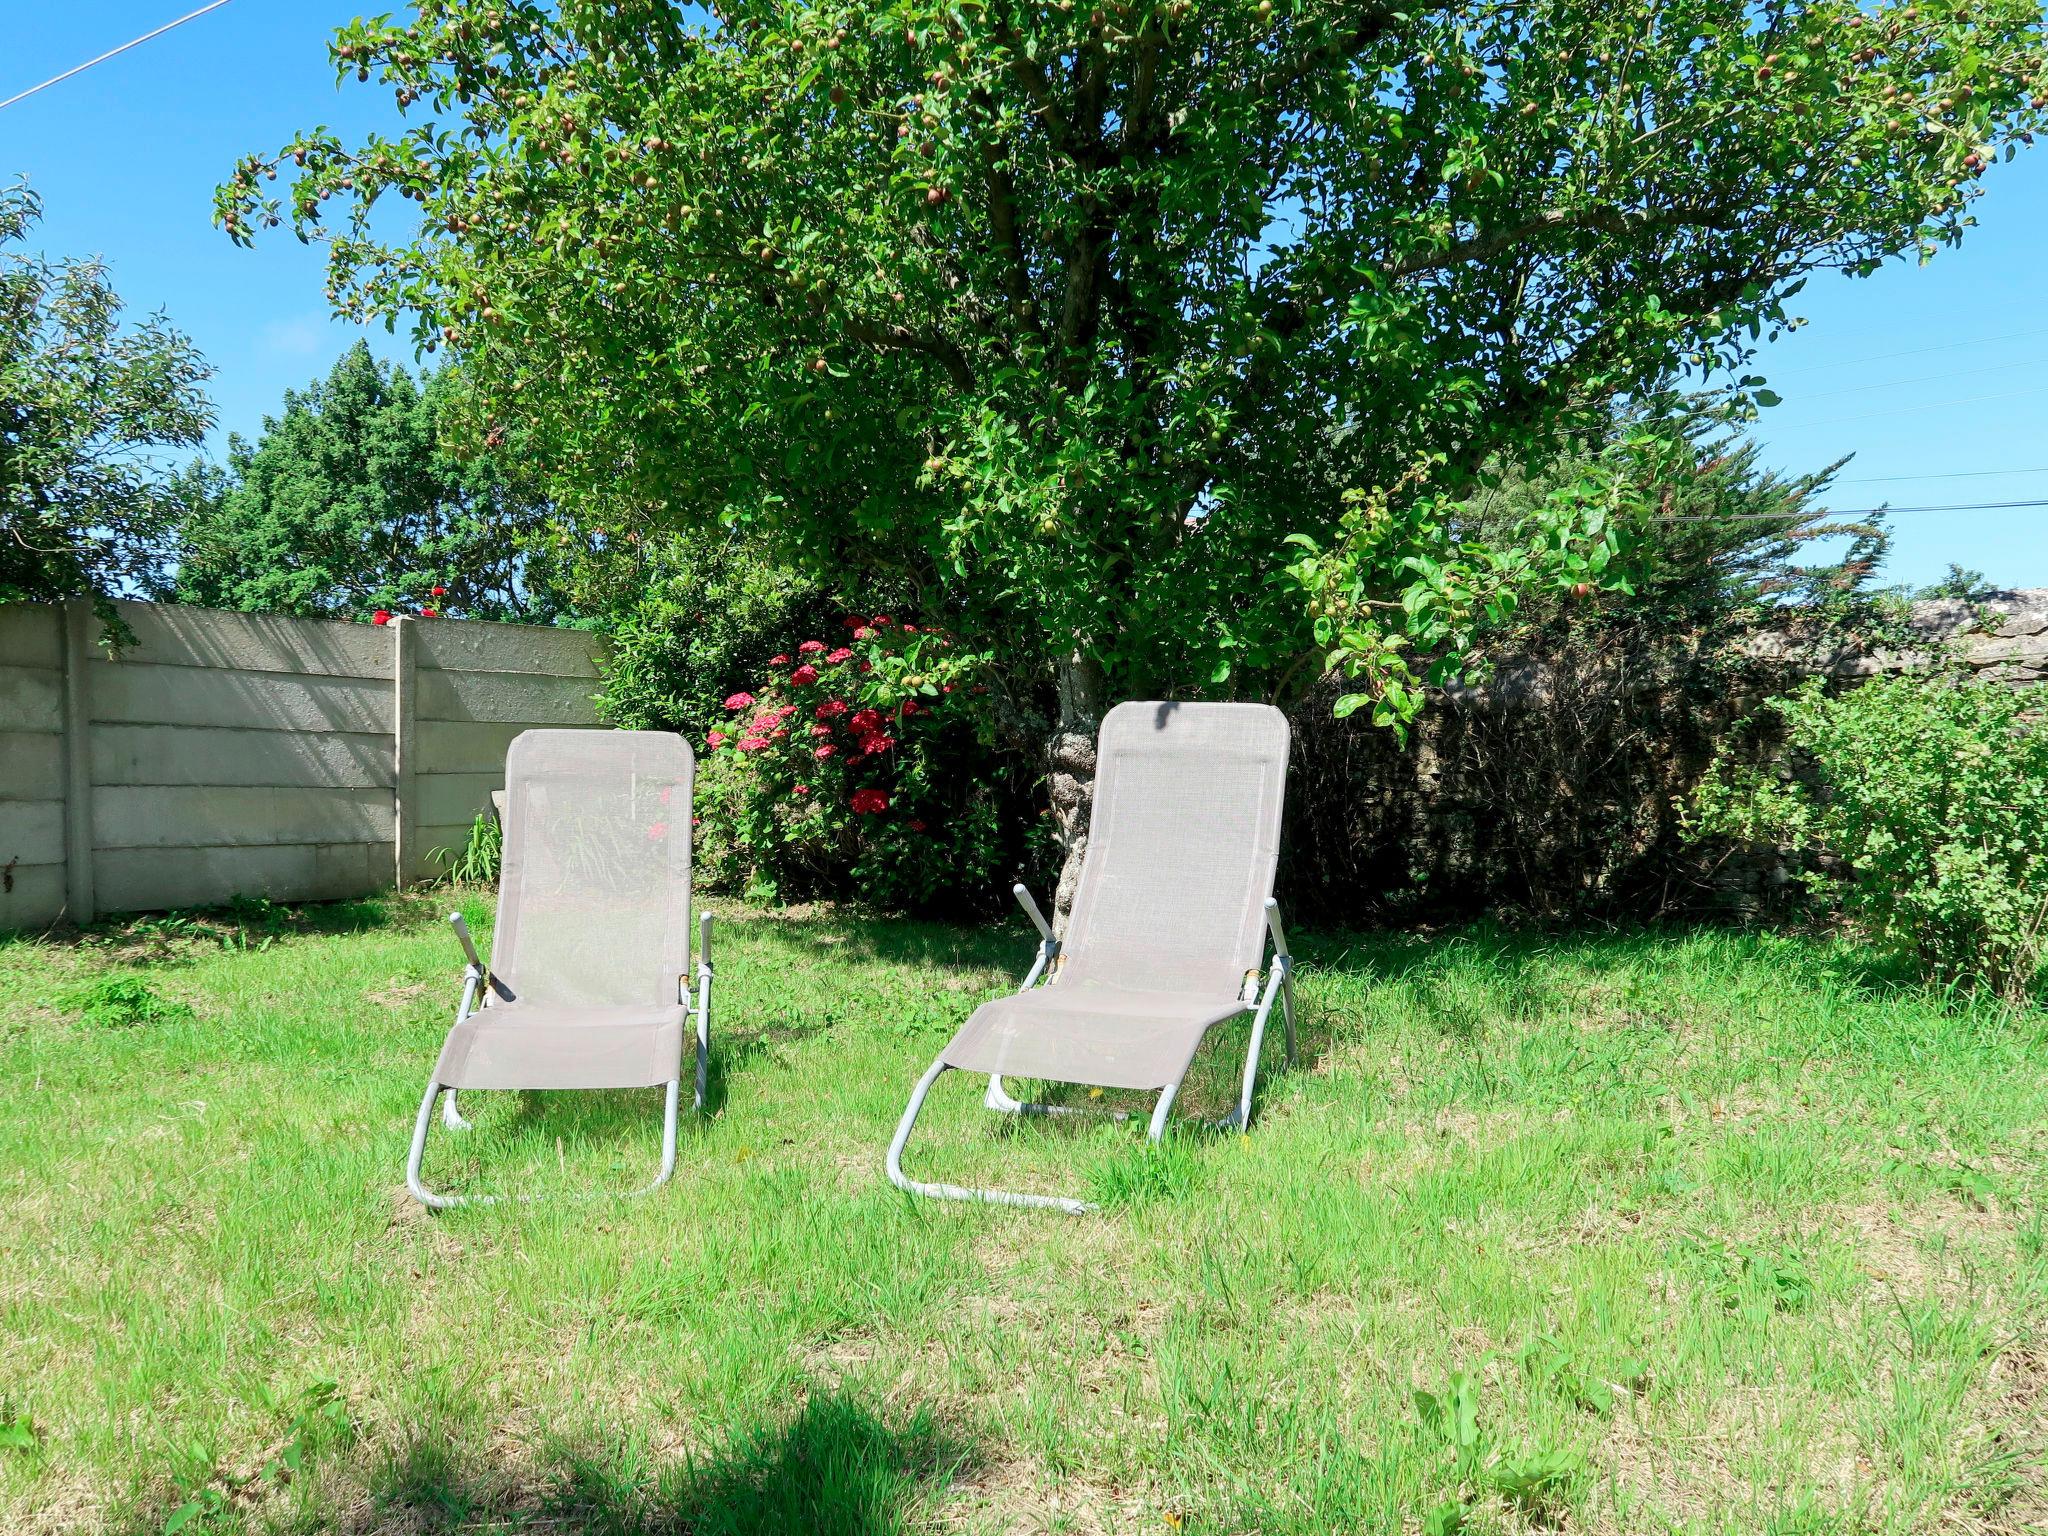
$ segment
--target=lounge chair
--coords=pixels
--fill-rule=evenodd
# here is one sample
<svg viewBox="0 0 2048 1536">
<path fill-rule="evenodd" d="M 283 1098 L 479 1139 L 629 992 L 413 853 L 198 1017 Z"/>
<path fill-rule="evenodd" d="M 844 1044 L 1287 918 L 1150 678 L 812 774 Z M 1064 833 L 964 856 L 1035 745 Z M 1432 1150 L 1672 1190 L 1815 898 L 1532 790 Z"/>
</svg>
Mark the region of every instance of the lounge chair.
<svg viewBox="0 0 2048 1536">
<path fill-rule="evenodd" d="M 693 1015 L 696 1049 L 695 1106 L 703 1108 L 707 1073 L 712 983 L 710 914 L 702 915 L 693 1009 L 689 966 L 692 752 L 682 737 L 663 732 L 543 730 L 522 732 L 508 750 L 500 894 L 490 965 L 482 962 L 460 913 L 449 918 L 467 959 L 461 1003 L 418 1112 L 407 1167 L 407 1186 L 424 1205 L 439 1209 L 496 1198 L 436 1194 L 421 1182 L 421 1164 L 436 1101 L 444 1092 L 443 1119 L 449 1130 L 467 1129 L 456 1102 L 460 1090 L 573 1090 L 666 1087 L 660 1171 L 643 1193 L 666 1182 L 674 1168 L 683 1043 Z"/>
<path fill-rule="evenodd" d="M 1254 1016 L 1238 1108 L 1220 1124 L 1248 1131 L 1264 1032 L 1276 997 L 1281 1005 L 1289 1063 L 1294 1055 L 1292 966 L 1272 889 L 1282 815 L 1290 730 L 1281 712 L 1258 704 L 1126 703 L 1111 710 L 1101 725 L 1091 830 L 1065 940 L 1059 940 L 1022 884 L 1014 891 L 1042 935 L 1037 957 L 1018 993 L 979 1007 L 916 1085 L 887 1153 L 887 1175 L 899 1188 L 923 1196 L 1085 1212 L 1085 1201 L 916 1181 L 904 1175 L 900 1159 L 933 1084 L 949 1070 L 989 1074 L 988 1108 L 1023 1115 L 1072 1113 L 1072 1108 L 1019 1102 L 1004 1090 L 1003 1076 L 1159 1093 L 1148 1133 L 1155 1143 L 1163 1136 L 1177 1091 L 1208 1030 L 1249 1010 Z M 1269 936 L 1274 956 L 1261 981 L 1260 964 Z"/>
</svg>

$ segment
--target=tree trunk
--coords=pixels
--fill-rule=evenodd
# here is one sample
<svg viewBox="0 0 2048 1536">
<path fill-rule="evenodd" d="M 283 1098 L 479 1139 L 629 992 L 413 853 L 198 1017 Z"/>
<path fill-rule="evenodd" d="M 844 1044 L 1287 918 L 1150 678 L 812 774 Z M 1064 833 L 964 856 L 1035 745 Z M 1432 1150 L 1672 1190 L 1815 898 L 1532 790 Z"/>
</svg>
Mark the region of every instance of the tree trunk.
<svg viewBox="0 0 2048 1536">
<path fill-rule="evenodd" d="M 1058 718 L 1047 746 L 1047 770 L 1051 807 L 1065 856 L 1055 895 L 1054 924 L 1057 932 L 1064 934 L 1086 850 L 1096 767 L 1096 735 L 1104 707 L 1105 684 L 1100 664 L 1077 648 L 1060 665 L 1057 672 Z"/>
</svg>

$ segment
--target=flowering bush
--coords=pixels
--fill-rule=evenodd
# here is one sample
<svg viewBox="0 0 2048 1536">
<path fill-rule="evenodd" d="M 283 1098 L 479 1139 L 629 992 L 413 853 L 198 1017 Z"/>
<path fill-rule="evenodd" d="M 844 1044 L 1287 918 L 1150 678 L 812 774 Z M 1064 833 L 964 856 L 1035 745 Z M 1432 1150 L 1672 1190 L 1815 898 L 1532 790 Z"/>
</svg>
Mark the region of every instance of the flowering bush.
<svg viewBox="0 0 2048 1536">
<path fill-rule="evenodd" d="M 924 907 L 956 892 L 978 898 L 995 889 L 1022 854 L 1011 771 L 997 751 L 987 678 L 991 657 L 964 648 L 949 634 L 883 616 L 851 616 L 842 644 L 810 639 L 772 657 L 758 682 L 724 699 L 725 725 L 709 730 L 701 744 L 699 856 L 710 878 L 769 900 L 845 895 L 891 907 Z"/>
</svg>

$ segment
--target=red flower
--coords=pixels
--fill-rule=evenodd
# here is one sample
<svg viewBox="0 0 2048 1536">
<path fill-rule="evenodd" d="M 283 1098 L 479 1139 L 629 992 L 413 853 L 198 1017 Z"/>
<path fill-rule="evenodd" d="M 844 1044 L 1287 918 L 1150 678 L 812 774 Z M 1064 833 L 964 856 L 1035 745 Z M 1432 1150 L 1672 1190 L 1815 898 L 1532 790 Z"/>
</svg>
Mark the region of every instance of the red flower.
<svg viewBox="0 0 2048 1536">
<path fill-rule="evenodd" d="M 942 693 L 947 694 L 953 693 L 955 689 L 955 685 L 949 683 L 942 686 Z"/>
<path fill-rule="evenodd" d="M 751 707 L 756 701 L 752 694 L 744 692 L 738 692 L 728 697 L 724 702 L 724 707 L 730 711 L 738 711 Z"/>
<path fill-rule="evenodd" d="M 849 629 L 859 629 L 865 625 L 865 619 L 859 616 L 848 616 L 843 621 L 844 626 Z"/>
<path fill-rule="evenodd" d="M 769 665 L 774 666 L 781 666 L 789 664 L 791 657 L 787 654 L 777 654 L 769 659 Z"/>
<path fill-rule="evenodd" d="M 877 632 L 869 626 L 863 625 L 855 629 L 854 636 L 855 640 L 871 640 L 877 638 Z"/>
<path fill-rule="evenodd" d="M 793 786 L 793 793 L 799 796 L 807 796 L 810 792 L 810 787 L 806 784 L 798 783 Z"/>
<path fill-rule="evenodd" d="M 838 749 L 834 746 L 828 744 L 815 748 L 814 757 L 821 761 L 828 759 L 835 755 Z"/>
<path fill-rule="evenodd" d="M 888 615 L 874 617 L 871 621 L 872 626 L 878 629 L 891 626 L 894 622 Z"/>
<path fill-rule="evenodd" d="M 848 723 L 851 730 L 860 735 L 867 735 L 879 729 L 882 723 L 881 717 L 878 711 L 870 707 L 862 709 L 854 713 Z"/>
<path fill-rule="evenodd" d="M 857 815 L 874 814 L 887 810 L 889 802 L 887 795 L 879 789 L 867 788 L 855 792 L 849 801 L 850 809 Z"/>
<path fill-rule="evenodd" d="M 372 624 L 378 626 L 388 625 L 392 616 L 388 610 L 380 608 L 375 610 L 371 617 Z"/>
<path fill-rule="evenodd" d="M 928 830 L 926 823 L 920 819 L 913 819 L 908 823 L 909 831 L 920 835 Z"/>
<path fill-rule="evenodd" d="M 646 834 L 649 841 L 654 842 L 660 841 L 668 835 L 669 825 L 666 821 L 659 821 L 649 825 L 646 830 Z"/>
<path fill-rule="evenodd" d="M 901 710 L 902 717 L 908 718 L 926 712 L 914 699 L 905 701 Z"/>
<path fill-rule="evenodd" d="M 430 595 L 437 598 L 444 597 L 447 593 L 447 589 L 445 586 L 437 585 L 431 589 Z"/>
<path fill-rule="evenodd" d="M 809 734 L 814 738 L 829 738 L 832 733 L 832 729 L 829 725 L 821 724 L 814 724 L 809 729 Z"/>
<path fill-rule="evenodd" d="M 819 673 L 814 666 L 806 664 L 796 668 L 791 675 L 791 682 L 797 686 L 808 686 L 818 681 Z"/>
<path fill-rule="evenodd" d="M 707 734 L 707 750 L 715 751 L 729 739 L 725 733 L 713 730 Z"/>
<path fill-rule="evenodd" d="M 807 640 L 799 645 L 797 653 L 805 655 L 813 655 L 824 652 L 827 648 L 822 641 L 814 640 Z"/>
<path fill-rule="evenodd" d="M 885 734 L 878 732 L 862 738 L 862 745 L 866 755 L 879 755 L 892 749 L 897 744 L 896 739 Z"/>
<path fill-rule="evenodd" d="M 421 617 L 433 618 L 438 616 L 437 609 L 430 607 L 426 607 L 421 610 Z"/>
<path fill-rule="evenodd" d="M 830 652 L 824 659 L 830 664 L 840 664 L 851 658 L 853 653 L 850 649 L 842 647 Z"/>
<path fill-rule="evenodd" d="M 701 825 L 701 816 L 692 815 L 691 824 L 693 828 Z"/>
<path fill-rule="evenodd" d="M 751 735 L 740 739 L 737 745 L 740 752 L 756 752 L 764 749 L 770 745 L 769 740 L 763 736 Z"/>
<path fill-rule="evenodd" d="M 830 719 L 847 713 L 849 707 L 845 701 L 833 698 L 818 706 L 814 712 L 816 718 L 823 720 Z"/>
<path fill-rule="evenodd" d="M 864 660 L 859 663 L 858 670 L 864 674 L 872 673 L 873 668 L 872 663 Z"/>
<path fill-rule="evenodd" d="M 907 622 L 901 626 L 903 633 L 908 634 L 913 634 L 918 632 L 918 628 L 913 624 Z"/>
</svg>

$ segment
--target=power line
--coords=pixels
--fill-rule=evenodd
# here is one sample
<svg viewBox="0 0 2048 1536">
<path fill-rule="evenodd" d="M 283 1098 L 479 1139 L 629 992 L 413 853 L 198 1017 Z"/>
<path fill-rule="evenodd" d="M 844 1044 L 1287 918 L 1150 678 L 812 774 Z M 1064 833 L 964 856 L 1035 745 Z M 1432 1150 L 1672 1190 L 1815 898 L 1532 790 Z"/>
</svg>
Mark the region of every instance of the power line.
<svg viewBox="0 0 2048 1536">
<path fill-rule="evenodd" d="M 1801 394 L 1798 398 L 1803 401 L 1812 400 L 1848 393 L 1863 392 L 2003 371 L 2010 371 L 2021 368 L 2044 368 L 2040 358 L 2031 357 L 2011 362 L 1967 369 L 1947 371 L 1935 374 Z"/>
<path fill-rule="evenodd" d="M 1984 345 L 2048 335 L 2048 326 L 2031 330 L 1990 337 L 1944 343 L 1851 359 L 1803 365 L 1799 367 L 1774 370 L 1778 376 L 1816 371 L 1827 368 L 1860 366 L 1868 363 L 1967 347 Z"/>
<path fill-rule="evenodd" d="M 1900 475 L 1847 478 L 1834 482 L 1838 484 L 1864 484 L 2028 475 L 2048 473 L 2048 467 L 1932 473 L 1921 475 Z"/>
<path fill-rule="evenodd" d="M 2048 498 L 1984 503 L 1947 504 L 1856 509 L 1823 509 L 1818 515 L 1827 519 L 1851 519 L 1896 514 L 2021 509 L 2048 507 Z M 1703 522 L 1729 523 L 1759 521 L 1782 522 L 1797 514 L 1766 513 L 1762 514 L 1738 514 L 1722 517 L 1711 514 L 1672 515 L 1651 519 L 1657 523 L 1680 523 Z"/>
<path fill-rule="evenodd" d="M 1947 400 L 1933 401 L 1811 422 L 1801 423 L 1806 428 L 1847 424 L 1884 417 L 1946 407 L 2027 396 L 2037 397 L 2043 392 L 2038 389 L 2022 389 Z"/>
<path fill-rule="evenodd" d="M 73 77 L 94 66 L 155 38 L 226 4 L 230 0 L 213 0 L 208 4 L 179 18 L 25 90 L 0 102 L 0 109 L 4 109 L 51 86 Z"/>
</svg>

